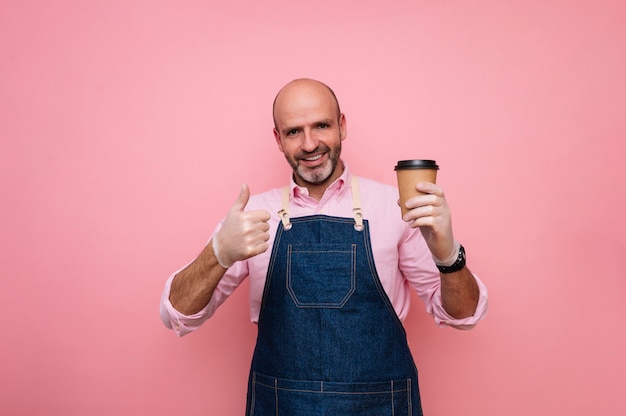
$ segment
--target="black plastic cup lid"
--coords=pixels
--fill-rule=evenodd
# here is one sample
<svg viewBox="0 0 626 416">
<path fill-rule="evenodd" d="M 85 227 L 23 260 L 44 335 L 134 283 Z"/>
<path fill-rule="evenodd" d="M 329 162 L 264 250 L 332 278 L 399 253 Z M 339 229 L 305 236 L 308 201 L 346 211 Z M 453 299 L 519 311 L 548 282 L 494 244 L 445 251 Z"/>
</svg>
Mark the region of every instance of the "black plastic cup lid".
<svg viewBox="0 0 626 416">
<path fill-rule="evenodd" d="M 396 166 L 395 166 L 394 170 L 415 169 L 434 169 L 438 171 L 439 167 L 436 163 L 436 161 L 432 160 L 415 159 L 413 160 L 404 160 L 398 161 Z"/>
</svg>

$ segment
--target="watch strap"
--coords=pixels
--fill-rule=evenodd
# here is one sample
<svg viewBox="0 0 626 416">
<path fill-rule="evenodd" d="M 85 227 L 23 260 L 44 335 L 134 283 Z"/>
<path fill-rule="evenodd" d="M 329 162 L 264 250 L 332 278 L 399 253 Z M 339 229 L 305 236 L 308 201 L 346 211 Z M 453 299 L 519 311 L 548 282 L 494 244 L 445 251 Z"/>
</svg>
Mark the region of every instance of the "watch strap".
<svg viewBox="0 0 626 416">
<path fill-rule="evenodd" d="M 445 266 L 437 265 L 438 270 L 439 269 L 440 273 L 445 274 L 457 272 L 464 268 L 466 264 L 466 258 L 464 246 L 460 245 L 459 249 L 459 253 L 457 259 L 453 264 L 449 266 Z"/>
</svg>

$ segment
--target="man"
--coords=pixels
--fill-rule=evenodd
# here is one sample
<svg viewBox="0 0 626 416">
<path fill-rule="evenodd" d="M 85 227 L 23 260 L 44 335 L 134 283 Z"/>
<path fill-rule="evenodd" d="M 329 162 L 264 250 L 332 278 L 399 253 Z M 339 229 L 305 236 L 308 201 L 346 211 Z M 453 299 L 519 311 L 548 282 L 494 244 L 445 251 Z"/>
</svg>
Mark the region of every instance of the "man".
<svg viewBox="0 0 626 416">
<path fill-rule="evenodd" d="M 166 282 L 160 313 L 165 324 L 181 336 L 198 328 L 247 276 L 250 280 L 250 308 L 252 321 L 258 323 L 258 337 L 249 376 L 247 415 L 323 415 L 422 415 L 416 370 L 401 321 L 407 316 L 411 286 L 415 289 L 438 324 L 470 329 L 486 314 L 487 288 L 466 268 L 464 250 L 453 238 L 450 211 L 441 188 L 429 182 L 415 185 L 426 194 L 407 200 L 409 211 L 401 219 L 396 188 L 353 176 L 340 157 L 342 143 L 347 135 L 346 119 L 331 88 L 317 81 L 299 78 L 283 87 L 274 100 L 274 134 L 277 145 L 294 171 L 290 186 L 250 197 L 248 186 L 243 184 L 238 198 L 200 255 Z"/>
</svg>

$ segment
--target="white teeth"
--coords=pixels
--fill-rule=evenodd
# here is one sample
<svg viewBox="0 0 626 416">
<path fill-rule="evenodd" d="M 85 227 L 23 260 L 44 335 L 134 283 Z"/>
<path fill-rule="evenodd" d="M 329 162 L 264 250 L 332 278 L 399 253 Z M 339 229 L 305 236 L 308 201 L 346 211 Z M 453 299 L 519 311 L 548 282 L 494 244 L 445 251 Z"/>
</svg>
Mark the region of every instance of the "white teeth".
<svg viewBox="0 0 626 416">
<path fill-rule="evenodd" d="M 304 158 L 304 160 L 309 161 L 314 161 L 320 159 L 322 155 L 320 154 L 313 157 L 309 158 Z"/>
</svg>

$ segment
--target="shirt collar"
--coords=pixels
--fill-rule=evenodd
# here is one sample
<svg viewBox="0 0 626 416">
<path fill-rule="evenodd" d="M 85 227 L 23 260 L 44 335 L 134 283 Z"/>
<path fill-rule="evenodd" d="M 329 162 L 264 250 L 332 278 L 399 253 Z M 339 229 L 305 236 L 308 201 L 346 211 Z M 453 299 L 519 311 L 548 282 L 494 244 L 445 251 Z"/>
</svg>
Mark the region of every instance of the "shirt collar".
<svg viewBox="0 0 626 416">
<path fill-rule="evenodd" d="M 344 194 L 349 187 L 352 175 L 351 175 L 348 164 L 341 160 L 340 163 L 343 163 L 344 169 L 342 175 L 335 180 L 325 191 L 320 201 L 325 200 L 334 194 L 338 197 Z M 294 178 L 292 173 L 290 180 L 290 196 L 295 200 L 302 198 L 309 198 L 308 188 L 299 186 L 295 183 Z"/>
</svg>

